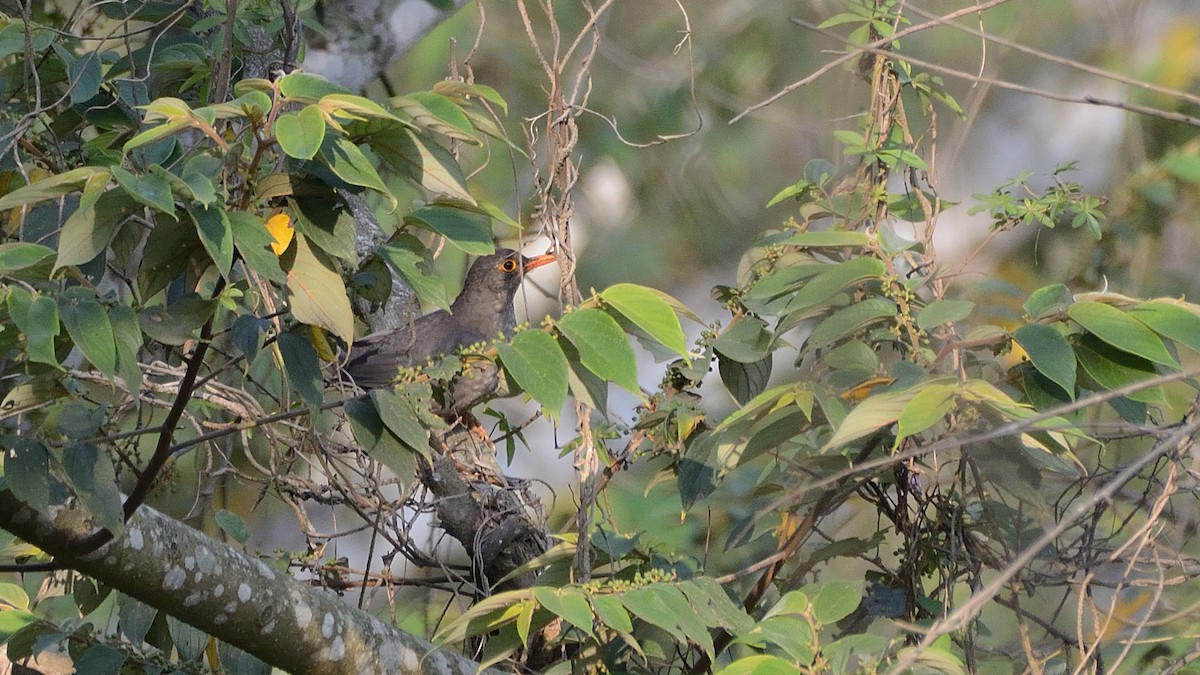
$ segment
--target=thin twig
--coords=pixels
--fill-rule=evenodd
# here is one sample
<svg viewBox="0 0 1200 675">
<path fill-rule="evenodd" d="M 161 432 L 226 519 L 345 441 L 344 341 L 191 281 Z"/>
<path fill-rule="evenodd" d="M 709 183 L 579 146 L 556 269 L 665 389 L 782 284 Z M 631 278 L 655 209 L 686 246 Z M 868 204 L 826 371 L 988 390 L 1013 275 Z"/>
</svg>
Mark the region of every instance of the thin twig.
<svg viewBox="0 0 1200 675">
<path fill-rule="evenodd" d="M 920 31 L 935 27 L 940 24 L 934 20 L 898 31 L 887 37 L 881 38 L 861 47 L 859 51 L 846 54 L 826 64 L 810 75 L 785 87 L 770 97 L 748 108 L 731 119 L 728 124 L 734 124 L 747 115 L 765 107 L 782 98 L 793 91 L 809 84 L 833 69 L 856 58 L 868 50 L 886 47 L 894 41 Z M 985 2 L 961 9 L 943 16 L 941 20 L 946 21 L 970 14 L 978 13 L 1005 3 L 1010 0 L 990 0 Z"/>
<path fill-rule="evenodd" d="M 1146 454 L 1126 466 L 1091 496 L 1075 505 L 1031 544 L 1027 546 L 985 586 L 974 593 L 968 601 L 933 624 L 916 647 L 904 653 L 890 670 L 888 675 L 899 675 L 911 667 L 918 657 L 942 635 L 960 629 L 982 610 L 983 606 L 992 600 L 1006 584 L 1076 522 L 1089 516 L 1097 506 L 1105 503 L 1145 468 L 1165 455 L 1182 452 L 1183 447 L 1194 433 L 1200 430 L 1200 418 L 1193 411 L 1182 425 L 1167 437 L 1161 440 Z"/>
</svg>

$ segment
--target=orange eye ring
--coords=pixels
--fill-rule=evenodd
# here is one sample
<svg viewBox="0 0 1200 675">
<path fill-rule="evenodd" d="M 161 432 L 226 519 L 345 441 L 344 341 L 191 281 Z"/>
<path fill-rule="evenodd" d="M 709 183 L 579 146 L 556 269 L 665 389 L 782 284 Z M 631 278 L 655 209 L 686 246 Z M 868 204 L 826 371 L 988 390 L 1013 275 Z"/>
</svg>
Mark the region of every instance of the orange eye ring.
<svg viewBox="0 0 1200 675">
<path fill-rule="evenodd" d="M 500 268 L 502 271 L 510 273 L 516 271 L 518 265 L 516 260 L 512 258 L 507 258 L 500 264 Z"/>
</svg>

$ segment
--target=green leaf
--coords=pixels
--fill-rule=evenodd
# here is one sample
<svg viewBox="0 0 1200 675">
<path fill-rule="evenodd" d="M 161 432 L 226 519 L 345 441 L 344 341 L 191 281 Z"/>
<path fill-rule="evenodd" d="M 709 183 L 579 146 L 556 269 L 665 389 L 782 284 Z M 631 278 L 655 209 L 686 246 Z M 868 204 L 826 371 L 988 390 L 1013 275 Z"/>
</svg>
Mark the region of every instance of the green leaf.
<svg viewBox="0 0 1200 675">
<path fill-rule="evenodd" d="M 246 544 L 250 537 L 251 533 L 249 528 L 243 519 L 233 512 L 223 509 L 219 509 L 214 515 L 214 520 L 218 527 L 228 536 L 240 544 Z"/>
<path fill-rule="evenodd" d="M 1086 301 L 1073 304 L 1068 310 L 1068 316 L 1090 332 L 1111 345 L 1119 349 L 1169 367 L 1178 369 L 1179 365 L 1167 350 L 1159 337 L 1145 324 L 1113 306 L 1095 301 Z"/>
<path fill-rule="evenodd" d="M 397 170 L 407 175 L 416 183 L 435 195 L 442 195 L 472 203 L 476 202 L 467 189 L 465 175 L 453 155 L 439 145 L 408 128 L 400 126 L 391 128 L 371 135 L 367 140 L 374 151 Z"/>
<path fill-rule="evenodd" d="M 278 336 L 277 343 L 286 376 L 291 389 L 297 392 L 308 407 L 314 409 L 323 402 L 323 380 L 316 351 L 310 341 L 292 333 L 285 332 Z"/>
<path fill-rule="evenodd" d="M 188 211 L 196 225 L 200 241 L 223 277 L 228 277 L 233 264 L 234 250 L 234 239 L 230 220 L 225 210 L 219 206 L 213 206 L 208 208 L 196 207 L 187 207 Z"/>
<path fill-rule="evenodd" d="M 0 583 L 0 603 L 5 604 L 17 609 L 29 609 L 29 598 L 27 593 L 21 586 L 10 583 Z"/>
<path fill-rule="evenodd" d="M 1027 353 L 1034 368 L 1052 382 L 1058 385 L 1072 401 L 1075 395 L 1076 373 L 1076 362 L 1074 350 L 1064 336 L 1053 327 L 1037 324 L 1022 326 L 1015 332 L 1013 337 Z"/>
<path fill-rule="evenodd" d="M 825 263 L 798 263 L 772 270 L 752 285 L 742 298 L 747 307 L 754 311 L 766 314 L 776 314 L 791 299 L 791 295 L 811 278 L 827 268 Z"/>
<path fill-rule="evenodd" d="M 507 101 L 492 87 L 485 85 L 469 83 L 458 80 L 442 80 L 433 85 L 433 92 L 451 97 L 465 98 L 474 97 L 481 98 L 498 106 L 503 114 L 507 115 L 508 111 Z"/>
<path fill-rule="evenodd" d="M 1040 318 L 1054 312 L 1063 311 L 1075 301 L 1069 289 L 1064 284 L 1054 284 L 1040 288 L 1032 293 L 1024 304 L 1023 309 L 1030 318 L 1035 319 Z"/>
<path fill-rule="evenodd" d="M 28 268 L 55 254 L 55 250 L 39 244 L 24 242 L 11 242 L 0 245 L 0 275 Z"/>
<path fill-rule="evenodd" d="M 376 249 L 376 254 L 404 277 L 413 288 L 422 304 L 435 306 L 441 309 L 449 310 L 450 304 L 444 283 L 441 278 L 432 272 L 432 264 L 428 249 L 414 236 L 407 234 L 398 234 L 389 241 Z"/>
<path fill-rule="evenodd" d="M 675 611 L 660 594 L 655 592 L 651 587 L 642 587 L 629 590 L 619 596 L 622 603 L 631 613 L 651 625 L 665 630 L 675 637 L 679 642 L 686 642 L 687 638 L 678 624 Z"/>
<path fill-rule="evenodd" d="M 619 633 L 628 635 L 632 633 L 633 629 L 631 618 L 618 597 L 611 595 L 596 594 L 589 597 L 596 615 L 601 622 Z"/>
<path fill-rule="evenodd" d="M 375 102 L 363 97 L 349 94 L 329 94 L 321 98 L 318 104 L 320 109 L 328 112 L 331 116 L 343 119 L 358 120 L 363 120 L 372 118 L 394 122 L 402 122 L 399 118 Z"/>
<path fill-rule="evenodd" d="M 754 621 L 742 608 L 734 603 L 721 585 L 713 577 L 699 576 L 678 584 L 679 589 L 687 596 L 690 604 L 700 618 L 709 626 L 715 628 L 724 628 L 735 634 L 747 631 L 753 627 Z"/>
<path fill-rule="evenodd" d="M 38 616 L 25 610 L 17 609 L 0 611 L 0 644 L 7 642 L 12 636 L 25 627 L 38 623 L 40 620 Z"/>
<path fill-rule="evenodd" d="M 344 404 L 344 409 L 350 422 L 352 432 L 356 441 L 367 455 L 380 462 L 391 471 L 393 475 L 405 485 L 411 482 L 416 473 L 417 467 L 413 450 L 403 444 L 384 424 L 374 404 L 364 399 L 354 399 Z"/>
<path fill-rule="evenodd" d="M 588 634 L 593 635 L 593 614 L 586 595 L 577 589 L 568 587 L 560 588 L 552 588 L 544 586 L 535 586 L 532 590 L 535 598 L 541 606 Z"/>
<path fill-rule="evenodd" d="M 147 111 L 145 121 L 190 119 L 194 113 L 190 106 L 183 100 L 173 97 L 161 97 L 148 104 L 137 107 Z"/>
<path fill-rule="evenodd" d="M 76 440 L 88 438 L 96 434 L 105 421 L 109 413 L 107 406 L 90 403 L 81 399 L 75 399 L 69 401 L 60 408 L 57 423 L 58 429 L 65 437 Z"/>
<path fill-rule="evenodd" d="M 174 199 L 169 182 L 162 176 L 154 173 L 136 175 L 117 166 L 113 166 L 110 170 L 123 190 L 137 202 L 156 210 L 174 217 L 175 209 Z"/>
<path fill-rule="evenodd" d="M 5 23 L 0 29 L 0 58 L 22 53 L 26 49 L 25 39 L 28 31 L 32 48 L 36 52 L 41 52 L 52 45 L 55 35 L 52 31 L 42 27 L 33 22 L 28 25 L 22 21 L 9 19 L 6 15 Z"/>
<path fill-rule="evenodd" d="M 975 308 L 975 302 L 961 300 L 939 300 L 933 302 L 921 309 L 917 317 L 917 324 L 920 329 L 927 331 L 945 324 L 960 321 L 967 318 Z"/>
<path fill-rule="evenodd" d="M 729 359 L 745 364 L 758 363 L 770 354 L 775 341 L 774 336 L 764 321 L 756 317 L 746 315 L 738 318 L 719 336 L 710 344 L 721 355 Z"/>
<path fill-rule="evenodd" d="M 333 94 L 341 94 L 348 95 L 352 92 L 322 77 L 296 70 L 278 79 L 277 84 L 281 93 L 288 98 L 310 103 L 315 103 L 325 96 Z"/>
<path fill-rule="evenodd" d="M 650 289 L 630 283 L 620 283 L 606 289 L 599 295 L 602 300 L 651 337 L 664 346 L 687 359 L 685 339 L 678 317 L 670 304 L 658 294 Z"/>
<path fill-rule="evenodd" d="M 443 625 L 433 638 L 435 645 L 441 646 L 462 641 L 468 637 L 492 632 L 515 621 L 527 603 L 533 602 L 531 592 L 528 588 L 495 594 L 476 603 L 457 618 Z"/>
<path fill-rule="evenodd" d="M 810 585 L 802 589 L 789 591 L 780 597 L 764 616 L 764 618 L 770 618 L 782 616 L 803 616 L 809 612 L 811 604 L 807 591 L 814 588 Z"/>
<path fill-rule="evenodd" d="M 578 350 L 567 340 L 561 340 L 560 345 L 569 363 L 568 384 L 571 395 L 593 409 L 600 410 L 608 410 L 608 383 L 581 364 Z"/>
<path fill-rule="evenodd" d="M 558 328 L 577 349 L 583 365 L 602 379 L 612 382 L 636 395 L 640 395 L 637 377 L 636 357 L 627 337 L 617 322 L 605 312 L 596 309 L 584 308 L 564 314 L 556 324 Z"/>
<path fill-rule="evenodd" d="M 199 661 L 209 643 L 209 636 L 201 631 L 167 614 L 166 621 L 171 641 L 178 652 L 180 660 L 194 662 Z M 118 669 L 101 672 L 120 672 Z"/>
<path fill-rule="evenodd" d="M 796 671 L 796 665 L 778 656 L 761 654 L 738 659 L 715 673 L 717 675 L 793 675 Z"/>
<path fill-rule="evenodd" d="M 810 383 L 796 382 L 777 386 L 762 392 L 750 400 L 744 403 L 716 426 L 714 430 L 714 435 L 735 429 L 739 435 L 746 426 L 753 424 L 764 416 L 786 406 L 795 405 L 810 419 L 814 397 Z"/>
<path fill-rule="evenodd" d="M 568 385 L 568 362 L 556 340 L 547 333 L 539 330 L 526 330 L 515 335 L 510 343 L 498 343 L 497 348 L 504 367 L 521 388 L 542 405 L 547 415 L 557 420 L 567 399 Z"/>
<path fill-rule="evenodd" d="M 924 431 L 943 419 L 948 412 L 954 408 L 956 387 L 955 383 L 944 383 L 930 382 L 914 387 L 918 391 L 904 407 L 897 420 L 898 424 L 896 436 L 897 444 L 904 438 Z"/>
<path fill-rule="evenodd" d="M 237 110 L 238 114 L 230 110 L 230 117 L 242 116 L 246 116 L 256 120 L 264 119 L 272 107 L 272 100 L 264 91 L 252 90 L 238 94 L 236 98 L 224 104 L 212 106 L 218 110 L 218 119 L 226 118 L 221 106 L 228 106 Z"/>
<path fill-rule="evenodd" d="M 836 311 L 816 325 L 806 342 L 808 349 L 822 347 L 854 333 L 876 322 L 897 316 L 898 308 L 892 301 L 884 298 L 872 297 Z"/>
<path fill-rule="evenodd" d="M 55 339 L 60 333 L 60 324 L 58 306 L 53 298 L 39 294 L 30 301 L 27 314 L 26 325 L 20 328 L 26 335 L 27 354 L 30 361 L 44 363 L 58 367 L 59 362 L 55 352 Z"/>
<path fill-rule="evenodd" d="M 292 313 L 298 321 L 326 329 L 348 343 L 353 340 L 354 318 L 345 286 L 341 276 L 334 270 L 333 266 L 311 248 L 303 235 L 297 234 L 293 244 L 281 259 L 282 266 L 287 275 L 287 301 Z"/>
<path fill-rule="evenodd" d="M 697 644 L 707 654 L 712 655 L 714 648 L 711 636 L 706 626 L 681 590 L 678 583 L 655 583 L 643 589 L 662 599 L 663 603 L 673 612 L 675 623 L 688 640 Z"/>
<path fill-rule="evenodd" d="M 98 301 L 94 291 L 81 287 L 70 287 L 58 299 L 59 315 L 72 340 L 92 365 L 108 376 L 116 375 L 116 346 L 112 327 L 106 310 Z"/>
<path fill-rule="evenodd" d="M 162 219 L 150 232 L 143 247 L 143 257 L 138 276 L 138 285 L 143 301 L 150 299 L 185 272 L 189 265 L 193 252 L 202 248 L 193 222 Z"/>
<path fill-rule="evenodd" d="M 490 202 L 479 200 L 476 205 L 479 211 L 505 226 L 520 233 L 522 226 L 502 209 L 498 206 Z"/>
<path fill-rule="evenodd" d="M 722 381 L 729 393 L 739 405 L 743 405 L 763 392 L 770 377 L 773 365 L 773 358 L 771 354 L 767 354 L 762 360 L 752 363 L 742 363 L 718 354 L 718 370 Z"/>
<path fill-rule="evenodd" d="M 416 406 L 419 403 L 427 405 L 428 401 L 415 401 L 412 392 L 406 388 L 402 388 L 398 391 L 383 389 L 375 389 L 370 392 L 370 396 L 383 423 L 396 437 L 414 451 L 427 458 L 429 457 L 429 432 L 421 423 L 422 416 Z"/>
<path fill-rule="evenodd" d="M 0 198 L 0 212 L 39 202 L 60 197 L 79 190 L 86 185 L 98 183 L 102 185 L 107 182 L 111 174 L 107 168 L 87 166 L 75 169 L 59 174 L 53 175 L 35 183 L 16 189 Z"/>
<path fill-rule="evenodd" d="M 130 305 L 119 304 L 109 308 L 109 316 L 113 331 L 117 355 L 117 374 L 126 384 L 131 392 L 141 386 L 141 368 L 138 359 L 139 352 L 144 344 L 144 338 L 135 312 Z"/>
<path fill-rule="evenodd" d="M 107 453 L 94 444 L 84 442 L 67 445 L 62 451 L 62 464 L 64 471 L 74 488 L 74 493 L 99 525 L 115 533 L 123 532 L 124 522 L 121 498 L 113 464 Z"/>
<path fill-rule="evenodd" d="M 398 202 L 380 178 L 371 162 L 353 142 L 342 137 L 327 134 L 319 152 L 321 160 L 330 168 L 337 177 L 350 184 L 365 187 L 376 191 L 389 200 L 394 210 Z"/>
<path fill-rule="evenodd" d="M 185 129 L 192 128 L 193 122 L 189 119 L 182 118 L 172 120 L 150 128 L 138 134 L 125 143 L 122 147 L 122 152 L 126 153 L 139 147 L 153 143 Z"/>
<path fill-rule="evenodd" d="M 167 306 L 159 305 L 150 306 L 138 313 L 138 321 L 142 331 L 153 340 L 169 345 L 181 345 L 195 337 L 195 332 L 203 326 L 213 314 L 217 306 L 216 301 L 204 299 L 193 293 L 184 296 Z"/>
<path fill-rule="evenodd" d="M 822 624 L 830 625 L 851 614 L 860 604 L 862 597 L 862 591 L 857 585 L 844 581 L 831 581 L 822 585 L 819 591 L 811 595 L 813 618 Z"/>
<path fill-rule="evenodd" d="M 250 314 L 242 314 L 235 319 L 230 329 L 230 337 L 232 342 L 246 358 L 246 362 L 253 363 L 264 343 L 264 333 L 266 329 L 266 323 L 264 319 Z"/>
<path fill-rule="evenodd" d="M 495 252 L 489 219 L 473 215 L 461 209 L 438 205 L 420 207 L 405 217 L 405 223 L 415 225 L 432 231 L 445 237 L 449 243 L 470 255 L 488 255 Z"/>
<path fill-rule="evenodd" d="M 890 640 L 882 635 L 865 633 L 852 633 L 831 643 L 822 642 L 822 653 L 829 661 L 832 672 L 844 673 L 852 671 L 851 663 L 873 663 L 882 658 L 888 651 L 891 645 Z M 882 610 L 877 610 L 878 613 L 888 617 Z"/>
<path fill-rule="evenodd" d="M 270 247 L 274 239 L 266 229 L 264 221 L 255 214 L 243 211 L 236 211 L 227 214 L 236 249 L 250 269 L 262 277 L 279 284 L 286 284 L 288 277 L 280 266 L 280 259 Z"/>
<path fill-rule="evenodd" d="M 816 187 L 806 180 L 801 180 L 780 190 L 766 204 L 767 209 L 789 198 L 795 198 L 798 200 L 802 198 Z"/>
<path fill-rule="evenodd" d="M 861 340 L 849 340 L 824 353 L 823 358 L 824 363 L 832 369 L 849 372 L 859 376 L 863 379 L 869 378 L 877 371 L 879 364 L 879 356 L 867 343 Z"/>
<path fill-rule="evenodd" d="M 777 243 L 781 245 L 797 246 L 807 248 L 821 248 L 864 247 L 870 243 L 870 237 L 866 232 L 854 231 L 826 230 L 828 231 L 811 231 L 798 233 Z"/>
<path fill-rule="evenodd" d="M 354 217 L 332 191 L 323 195 L 308 197 L 295 197 L 287 199 L 294 215 L 294 228 L 306 236 L 310 244 L 326 253 L 352 263 L 358 263 L 358 253 L 356 249 L 356 225 Z"/>
<path fill-rule="evenodd" d="M 1155 378 L 1158 374 L 1152 363 L 1145 359 L 1122 350 L 1117 349 L 1093 335 L 1084 335 L 1076 352 L 1079 363 L 1087 374 L 1102 388 L 1110 390 Z M 1131 400 L 1165 406 L 1167 402 L 1161 386 L 1152 386 L 1128 395 Z"/>
<path fill-rule="evenodd" d="M 39 512 L 47 513 L 50 502 L 50 461 L 48 449 L 39 441 L 25 436 L 8 435 L 3 438 L 3 459 L 4 479 L 8 489 L 19 499 Z"/>
<path fill-rule="evenodd" d="M 474 136 L 475 131 L 468 118 L 459 106 L 447 97 L 433 92 L 418 92 L 409 95 L 393 97 L 389 102 L 395 107 L 410 115 L 417 125 L 450 138 L 476 144 L 480 143 Z"/>
<path fill-rule="evenodd" d="M 285 154 L 298 159 L 309 160 L 314 157 L 324 142 L 326 131 L 325 118 L 319 106 L 314 104 L 307 106 L 297 113 L 289 112 L 280 114 L 276 120 L 274 128 L 276 141 Z"/>
<path fill-rule="evenodd" d="M 892 194 L 888 202 L 888 212 L 890 216 L 912 223 L 924 223 L 926 216 L 925 206 L 937 201 L 943 210 L 955 206 L 957 202 L 946 200 L 940 200 L 934 193 L 927 191 L 918 191 L 908 188 L 904 194 Z"/>
<path fill-rule="evenodd" d="M 248 78 L 237 81 L 233 87 L 234 95 L 240 98 L 244 96 L 248 96 L 254 92 L 258 92 L 266 94 L 274 91 L 274 83 L 269 80 L 260 78 Z"/>
<path fill-rule="evenodd" d="M 244 675 L 271 675 L 274 671 L 272 667 L 248 652 L 239 649 L 224 641 L 216 641 L 217 661 L 227 673 L 238 673 Z"/>
<path fill-rule="evenodd" d="M 221 160 L 208 154 L 198 154 L 189 158 L 184 164 L 181 176 L 181 180 L 194 199 L 202 206 L 209 207 L 223 197 L 212 180 L 221 176 L 222 166 Z"/>
<path fill-rule="evenodd" d="M 753 628 L 749 635 L 763 638 L 779 647 L 798 663 L 810 663 L 814 657 L 812 629 L 806 620 L 800 616 L 787 615 L 769 616 Z"/>
<path fill-rule="evenodd" d="M 78 209 L 65 221 L 60 235 L 55 269 L 73 265 L 81 265 L 89 262 L 106 251 L 118 229 L 138 207 L 136 202 L 121 190 L 112 190 L 102 193 L 93 191 L 89 184 Z M 89 203 L 89 193 L 96 197 Z"/>
<path fill-rule="evenodd" d="M 914 389 L 907 389 L 902 391 L 882 393 L 870 396 L 850 411 L 831 437 L 819 451 L 825 453 L 873 433 L 898 421 L 900 415 L 920 390 Z"/>
<path fill-rule="evenodd" d="M 1171 339 L 1195 351 L 1200 352 L 1200 315 L 1193 309 L 1194 305 L 1185 305 L 1170 301 L 1160 300 L 1143 303 L 1131 309 L 1129 314 L 1147 325 L 1161 335 Z"/>
<path fill-rule="evenodd" d="M 787 304 L 784 311 L 791 312 L 806 309 L 826 300 L 838 293 L 856 284 L 872 279 L 878 279 L 887 271 L 883 261 L 873 257 L 857 257 L 829 267 L 812 278 L 798 290 Z"/>
</svg>

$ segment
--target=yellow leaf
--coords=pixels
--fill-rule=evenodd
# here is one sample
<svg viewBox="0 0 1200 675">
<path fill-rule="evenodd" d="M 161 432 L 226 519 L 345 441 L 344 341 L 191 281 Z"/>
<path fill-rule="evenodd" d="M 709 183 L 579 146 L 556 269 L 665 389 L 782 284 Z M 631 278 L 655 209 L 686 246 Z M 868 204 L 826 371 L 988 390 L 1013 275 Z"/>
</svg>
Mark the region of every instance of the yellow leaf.
<svg viewBox="0 0 1200 675">
<path fill-rule="evenodd" d="M 319 359 L 325 362 L 334 362 L 337 357 L 322 329 L 314 325 L 309 325 L 310 335 L 313 345 L 316 350 Z"/>
<path fill-rule="evenodd" d="M 1011 343 L 1011 350 L 1000 355 L 998 362 L 1002 368 L 1006 371 L 1021 363 L 1029 361 L 1029 356 L 1025 349 L 1017 342 L 1014 339 Z"/>
<path fill-rule="evenodd" d="M 353 340 L 354 318 L 344 282 L 332 264 L 324 256 L 317 253 L 303 236 L 296 236 L 295 243 L 281 261 L 287 274 L 287 301 L 295 318 L 300 322 L 326 329 L 348 343 Z"/>
<path fill-rule="evenodd" d="M 281 255 L 286 251 L 292 240 L 294 235 L 294 228 L 291 223 L 290 218 L 287 214 L 280 213 L 268 218 L 265 224 L 267 230 L 272 236 L 274 240 L 271 244 L 272 250 L 277 256 Z"/>
<path fill-rule="evenodd" d="M 878 387 L 892 384 L 895 380 L 889 377 L 875 377 L 866 380 L 840 393 L 839 397 L 845 400 L 853 402 L 859 402 L 871 395 L 872 390 Z"/>
</svg>

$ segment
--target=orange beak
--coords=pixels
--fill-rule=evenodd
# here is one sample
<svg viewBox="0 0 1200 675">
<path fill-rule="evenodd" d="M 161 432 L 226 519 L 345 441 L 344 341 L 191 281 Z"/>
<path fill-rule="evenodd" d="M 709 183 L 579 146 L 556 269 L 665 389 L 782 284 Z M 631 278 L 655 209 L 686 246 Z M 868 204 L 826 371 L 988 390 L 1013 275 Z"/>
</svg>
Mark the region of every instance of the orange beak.
<svg viewBox="0 0 1200 675">
<path fill-rule="evenodd" d="M 555 261 L 556 257 L 550 253 L 546 253 L 535 257 L 523 259 L 523 272 L 527 273 L 537 268 Z"/>
</svg>

